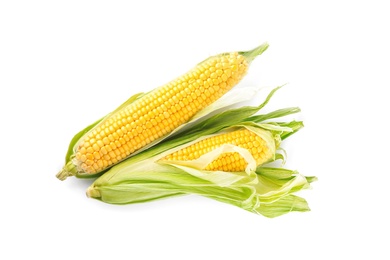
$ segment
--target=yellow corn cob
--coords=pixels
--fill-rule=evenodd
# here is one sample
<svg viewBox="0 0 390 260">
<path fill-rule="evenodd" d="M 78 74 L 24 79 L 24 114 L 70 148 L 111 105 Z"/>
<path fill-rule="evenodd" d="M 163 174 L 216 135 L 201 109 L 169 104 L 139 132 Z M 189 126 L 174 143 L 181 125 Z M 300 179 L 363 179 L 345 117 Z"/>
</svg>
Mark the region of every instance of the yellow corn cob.
<svg viewBox="0 0 390 260">
<path fill-rule="evenodd" d="M 166 156 L 159 161 L 189 161 L 197 159 L 203 155 L 225 144 L 231 144 L 248 150 L 256 161 L 256 165 L 260 165 L 270 160 L 274 156 L 273 151 L 261 137 L 255 133 L 246 129 L 241 129 L 230 132 L 221 134 L 207 138 L 182 149 Z M 215 171 L 218 170 L 233 172 L 244 171 L 247 165 L 247 163 L 243 157 L 237 152 L 222 153 L 219 157 L 206 166 L 205 170 Z"/>
<path fill-rule="evenodd" d="M 265 44 L 249 52 L 241 52 L 227 53 L 211 57 L 199 64 L 193 69 L 179 78 L 144 95 L 105 118 L 79 140 L 74 149 L 72 158 L 56 176 L 62 180 L 69 176 L 76 175 L 92 175 L 103 171 L 128 157 L 133 153 L 154 141 L 168 134 L 187 121 L 198 112 L 218 99 L 239 82 L 246 73 L 250 62 L 256 56 L 264 51 L 269 46 Z"/>
</svg>

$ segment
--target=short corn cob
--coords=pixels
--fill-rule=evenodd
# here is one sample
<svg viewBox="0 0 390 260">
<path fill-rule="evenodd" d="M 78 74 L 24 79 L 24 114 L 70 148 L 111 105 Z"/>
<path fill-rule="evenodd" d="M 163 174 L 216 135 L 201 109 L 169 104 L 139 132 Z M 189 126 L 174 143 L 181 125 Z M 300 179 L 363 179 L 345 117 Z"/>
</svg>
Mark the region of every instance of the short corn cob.
<svg viewBox="0 0 390 260">
<path fill-rule="evenodd" d="M 163 161 L 189 161 L 197 159 L 203 155 L 225 144 L 231 144 L 248 150 L 256 161 L 256 165 L 260 165 L 270 160 L 274 155 L 271 148 L 267 146 L 267 143 L 259 136 L 253 132 L 244 128 L 230 132 L 217 135 L 210 137 L 168 155 L 160 160 Z M 243 157 L 237 152 L 231 152 L 222 154 L 216 159 L 206 166 L 205 170 L 215 171 L 217 170 L 233 172 L 244 171 L 247 165 L 247 163 Z"/>
<path fill-rule="evenodd" d="M 241 80 L 247 71 L 249 63 L 269 46 L 265 44 L 249 52 L 234 53 L 227 53 L 211 57 L 199 64 L 192 70 L 175 80 L 144 95 L 107 117 L 81 138 L 75 146 L 72 158 L 56 176 L 62 180 L 69 176 L 76 175 L 92 175 L 103 171 L 128 157 L 135 152 L 156 140 L 165 136 L 184 123 L 189 121 L 195 114 L 218 99 L 228 91 Z"/>
</svg>

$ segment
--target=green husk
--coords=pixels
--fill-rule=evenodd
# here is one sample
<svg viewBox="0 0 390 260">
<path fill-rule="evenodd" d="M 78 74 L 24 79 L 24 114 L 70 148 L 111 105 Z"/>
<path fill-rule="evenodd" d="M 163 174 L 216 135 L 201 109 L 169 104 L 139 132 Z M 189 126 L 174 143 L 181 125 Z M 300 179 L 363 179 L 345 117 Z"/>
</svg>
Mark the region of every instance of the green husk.
<svg viewBox="0 0 390 260">
<path fill-rule="evenodd" d="M 268 167 L 264 165 L 257 167 L 249 166 L 254 160 L 252 156 L 245 153 L 244 149 L 229 145 L 217 151 L 210 152 L 203 157 L 212 156 L 209 160 L 230 149 L 241 153 L 248 163 L 247 169 L 242 172 L 204 171 L 198 162 L 185 162 L 159 161 L 160 158 L 190 144 L 222 131 L 230 131 L 238 127 L 244 127 L 261 135 L 275 146 L 275 156 L 272 161 L 285 158 L 277 150 L 281 141 L 303 128 L 302 121 L 280 122 L 273 122 L 269 120 L 299 112 L 299 108 L 287 108 L 264 114 L 257 114 L 259 110 L 267 104 L 273 95 L 280 87 L 272 90 L 263 103 L 258 106 L 250 106 L 227 109 L 195 124 L 155 146 L 126 160 L 112 168 L 96 180 L 87 190 L 87 196 L 112 204 L 127 204 L 151 201 L 163 198 L 189 194 L 197 194 L 239 207 L 248 211 L 270 217 L 275 217 L 293 211 L 308 211 L 309 207 L 304 199 L 293 195 L 293 193 L 310 187 L 310 182 L 314 181 L 316 177 L 305 177 L 297 172 L 279 167 Z M 208 164 L 204 160 L 202 164 Z"/>
<path fill-rule="evenodd" d="M 130 173 L 128 168 L 117 169 L 117 175 L 104 178 L 107 173 L 98 179 L 88 188 L 87 195 L 107 203 L 116 204 L 128 204 L 151 201 L 163 198 L 187 194 L 194 194 L 210 198 L 239 207 L 248 211 L 270 217 L 275 217 L 293 211 L 308 211 L 309 207 L 304 199 L 291 195 L 300 190 L 309 188 L 313 178 L 306 178 L 295 171 L 283 169 L 281 173 L 290 175 L 280 179 L 279 168 L 265 168 L 249 174 L 242 172 L 202 171 L 189 167 L 177 165 L 161 164 L 148 162 L 147 164 L 134 165 Z"/>
</svg>

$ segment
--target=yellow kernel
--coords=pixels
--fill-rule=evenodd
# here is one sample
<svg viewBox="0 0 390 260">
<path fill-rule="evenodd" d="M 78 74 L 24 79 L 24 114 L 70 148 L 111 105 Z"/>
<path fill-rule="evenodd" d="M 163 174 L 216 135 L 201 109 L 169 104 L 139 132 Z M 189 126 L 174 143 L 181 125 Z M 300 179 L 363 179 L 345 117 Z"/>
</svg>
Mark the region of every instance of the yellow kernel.
<svg viewBox="0 0 390 260">
<path fill-rule="evenodd" d="M 110 150 L 109 155 L 111 159 L 116 157 L 115 153 L 112 151 L 111 152 Z"/>
<path fill-rule="evenodd" d="M 197 97 L 197 94 L 196 96 L 195 92 L 194 92 L 190 94 L 190 96 L 194 101 Z"/>
<path fill-rule="evenodd" d="M 195 81 L 186 89 L 189 89 L 190 92 L 194 90 L 192 89 L 194 89 L 198 88 L 201 84 L 203 80 L 198 80 L 200 81 Z M 189 94 L 187 91 L 186 94 Z"/>
<path fill-rule="evenodd" d="M 79 166 L 85 171 L 87 167 L 88 166 L 84 163 L 83 163 Z"/>
<path fill-rule="evenodd" d="M 80 158 L 81 163 L 82 162 L 85 162 L 87 159 L 85 154 L 82 154 Z"/>
<path fill-rule="evenodd" d="M 98 160 L 100 161 L 97 161 L 98 166 L 101 168 L 105 167 L 105 166 L 102 160 Z"/>
<path fill-rule="evenodd" d="M 117 132 L 114 132 L 112 135 L 114 139 L 115 140 L 111 140 L 114 141 L 119 139 L 119 136 Z"/>
<path fill-rule="evenodd" d="M 125 135 L 124 138 L 120 138 L 119 141 L 121 145 L 124 145 L 126 142 L 125 138 L 127 138 L 127 135 Z"/>
<path fill-rule="evenodd" d="M 136 128 L 136 132 L 141 133 L 142 133 L 143 129 L 141 126 L 137 126 Z"/>
<path fill-rule="evenodd" d="M 100 140 L 99 141 L 98 139 L 97 144 L 100 148 L 104 146 L 104 142 Z M 104 139 L 103 138 L 103 140 L 104 140 Z"/>
<path fill-rule="evenodd" d="M 98 170 L 99 168 L 99 167 L 97 163 L 95 163 L 91 166 L 95 169 L 93 170 Z"/>
<path fill-rule="evenodd" d="M 107 151 L 105 147 L 102 147 L 100 150 L 103 155 L 107 154 Z"/>
<path fill-rule="evenodd" d="M 153 127 L 152 123 L 149 121 L 148 120 L 145 124 L 146 129 L 147 128 L 149 128 Z"/>
<path fill-rule="evenodd" d="M 81 155 L 83 155 L 79 152 L 77 152 L 76 155 L 76 159 L 79 160 L 81 159 Z"/>
<path fill-rule="evenodd" d="M 81 147 L 79 150 L 80 153 L 85 154 L 86 152 L 86 148 L 85 147 Z"/>
<path fill-rule="evenodd" d="M 101 157 L 99 153 L 97 152 L 95 152 L 93 153 L 94 159 L 99 160 Z"/>
<path fill-rule="evenodd" d="M 107 138 L 108 138 L 109 141 L 108 142 L 107 144 L 105 140 L 103 141 L 106 145 L 110 143 L 109 142 L 114 141 L 115 140 L 112 134 L 109 134 Z"/>
<path fill-rule="evenodd" d="M 143 125 L 146 121 L 145 117 L 141 116 L 138 121 L 139 123 L 139 124 Z"/>
<path fill-rule="evenodd" d="M 100 149 L 99 145 L 95 143 L 94 143 L 92 147 L 95 151 L 99 151 Z"/>
<path fill-rule="evenodd" d="M 107 145 L 106 144 L 105 148 L 109 154 L 110 151 L 112 151 L 112 149 L 110 145 L 111 144 Z"/>
<path fill-rule="evenodd" d="M 94 156 L 91 154 L 90 153 L 86 154 L 87 161 L 88 160 L 94 160 Z"/>
<path fill-rule="evenodd" d="M 91 160 L 87 160 L 84 162 L 88 165 L 92 165 L 94 162 Z"/>
</svg>

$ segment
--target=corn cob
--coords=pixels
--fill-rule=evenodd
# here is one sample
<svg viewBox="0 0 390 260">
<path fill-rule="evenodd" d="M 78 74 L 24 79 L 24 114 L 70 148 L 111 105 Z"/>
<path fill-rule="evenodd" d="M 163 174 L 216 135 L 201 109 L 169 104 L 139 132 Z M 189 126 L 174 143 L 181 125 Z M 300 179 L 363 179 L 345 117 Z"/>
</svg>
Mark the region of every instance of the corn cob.
<svg viewBox="0 0 390 260">
<path fill-rule="evenodd" d="M 245 128 L 234 131 L 215 135 L 195 143 L 168 155 L 161 159 L 160 161 L 173 161 L 177 162 L 182 161 L 188 161 L 195 160 L 204 155 L 223 145 L 229 144 L 243 148 L 248 150 L 256 161 L 256 165 L 260 165 L 268 161 L 273 158 L 275 148 L 268 146 L 274 144 L 268 144 L 265 140 L 255 133 Z M 215 171 L 219 170 L 222 171 L 236 172 L 246 170 L 247 162 L 238 152 L 228 152 L 220 155 L 204 168 L 204 170 Z"/>
<path fill-rule="evenodd" d="M 306 177 L 294 171 L 281 168 L 285 159 L 277 150 L 281 141 L 298 131 L 303 125 L 301 121 L 281 122 L 273 122 L 269 120 L 299 112 L 299 108 L 289 108 L 277 110 L 266 114 L 255 114 L 268 103 L 277 88 L 269 94 L 264 102 L 258 106 L 254 107 L 249 106 L 236 109 L 232 108 L 215 114 L 211 117 L 193 124 L 182 132 L 132 157 L 110 169 L 96 180 L 87 190 L 87 196 L 107 203 L 118 204 L 138 203 L 187 194 L 196 194 L 237 206 L 243 209 L 269 217 L 275 217 L 293 211 L 306 211 L 310 209 L 304 199 L 292 194 L 298 191 L 308 188 L 315 177 Z M 229 152 L 238 152 L 238 165 L 231 163 L 226 163 L 226 169 L 222 165 L 213 166 L 214 161 L 230 159 L 237 159 Z M 283 159 L 281 166 L 271 168 L 260 164 L 279 159 Z M 219 157 L 225 154 L 225 158 Z"/>
<path fill-rule="evenodd" d="M 57 178 L 63 180 L 72 175 L 83 176 L 93 175 L 104 171 L 151 143 L 166 136 L 179 126 L 187 122 L 198 112 L 218 99 L 240 81 L 246 73 L 250 62 L 258 55 L 265 51 L 269 45 L 265 44 L 247 52 L 239 52 L 225 53 L 206 59 L 189 72 L 167 84 L 139 97 L 129 104 L 118 109 L 98 123 L 78 140 L 73 149 L 73 154 L 62 170 L 57 174 Z"/>
</svg>

